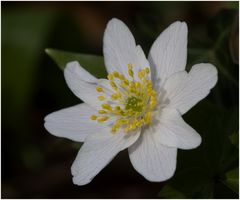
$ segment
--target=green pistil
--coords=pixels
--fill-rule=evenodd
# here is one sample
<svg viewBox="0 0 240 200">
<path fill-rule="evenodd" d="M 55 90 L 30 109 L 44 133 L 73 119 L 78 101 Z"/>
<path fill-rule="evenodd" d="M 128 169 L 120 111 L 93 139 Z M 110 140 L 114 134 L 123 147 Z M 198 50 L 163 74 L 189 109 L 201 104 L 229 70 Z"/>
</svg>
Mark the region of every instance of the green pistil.
<svg viewBox="0 0 240 200">
<path fill-rule="evenodd" d="M 125 102 L 125 109 L 127 110 L 131 110 L 137 112 L 142 112 L 143 107 L 142 104 L 142 100 L 133 96 L 129 97 L 128 97 Z"/>
</svg>

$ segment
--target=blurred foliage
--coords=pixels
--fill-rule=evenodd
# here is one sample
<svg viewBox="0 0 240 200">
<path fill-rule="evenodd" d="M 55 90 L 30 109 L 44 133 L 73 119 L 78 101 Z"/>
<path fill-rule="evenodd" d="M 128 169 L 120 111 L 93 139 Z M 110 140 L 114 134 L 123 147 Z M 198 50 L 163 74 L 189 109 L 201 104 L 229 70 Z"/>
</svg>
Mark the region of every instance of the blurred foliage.
<svg viewBox="0 0 240 200">
<path fill-rule="evenodd" d="M 43 156 L 39 148 L 32 143 L 32 145 L 23 145 L 25 142 L 30 140 L 34 131 L 28 124 L 33 121 L 28 117 L 29 107 L 31 103 L 35 88 L 34 88 L 37 78 L 37 67 L 36 65 L 44 54 L 42 51 L 51 30 L 52 25 L 55 20 L 55 13 L 51 12 L 42 12 L 40 13 L 27 10 L 23 12 L 18 10 L 14 10 L 7 12 L 3 11 L 2 26 L 2 102 L 4 106 L 2 106 L 3 118 L 3 131 L 7 130 L 7 134 L 3 134 L 3 139 L 10 138 L 15 138 L 11 142 L 11 146 L 3 142 L 3 147 L 7 148 L 8 157 L 3 156 L 4 159 L 10 159 L 14 156 L 19 165 L 14 165 L 16 168 L 23 165 L 28 169 L 35 169 L 43 164 Z M 15 149 L 12 148 L 13 145 Z"/>
<path fill-rule="evenodd" d="M 218 69 L 219 75 L 218 83 L 207 98 L 200 102 L 184 116 L 185 121 L 201 134 L 203 140 L 201 146 L 196 149 L 187 151 L 179 150 L 177 169 L 175 176 L 164 183 L 149 185 L 149 183 L 136 173 L 122 184 L 130 183 L 129 187 L 140 179 L 139 184 L 146 188 L 134 186 L 126 195 L 137 193 L 133 198 L 143 197 L 137 195 L 142 193 L 146 199 L 148 191 L 152 192 L 162 198 L 238 198 L 239 126 L 239 81 L 238 48 L 239 38 L 238 16 L 239 2 L 155 2 L 77 3 L 69 7 L 64 4 L 61 9 L 57 9 L 57 4 L 26 4 L 9 4 L 5 2 L 2 5 L 2 139 L 2 189 L 7 197 L 17 197 L 58 198 L 60 182 L 66 183 L 62 185 L 63 197 L 70 198 L 75 194 L 78 199 L 84 191 L 94 194 L 97 189 L 87 190 L 91 184 L 82 188 L 72 186 L 70 173 L 65 169 L 61 171 L 61 165 L 70 168 L 70 164 L 66 165 L 66 159 L 71 163 L 80 145 L 73 142 L 51 136 L 43 129 L 43 119 L 46 114 L 81 102 L 67 87 L 63 77 L 62 71 L 54 67 L 54 63 L 44 54 L 44 50 L 62 70 L 66 63 L 75 59 L 88 71 L 99 78 L 105 77 L 106 73 L 102 56 L 95 56 L 101 54 L 102 42 L 95 38 L 101 38 L 107 21 L 113 17 L 119 17 L 130 27 L 137 41 L 147 53 L 152 43 L 161 31 L 174 21 L 183 20 L 187 22 L 189 28 L 188 55 L 187 71 L 196 63 L 207 62 L 214 64 Z M 115 184 L 108 185 L 113 192 L 124 186 Z M 95 187 L 100 189 L 99 195 L 102 191 L 101 186 L 106 177 L 102 176 L 102 180 Z M 125 165 L 130 161 L 125 159 L 120 161 Z M 56 165 L 55 169 L 49 172 L 49 168 Z M 38 179 L 32 174 L 39 174 Z M 67 184 L 68 192 L 64 190 Z"/>
<path fill-rule="evenodd" d="M 238 148 L 239 148 L 239 134 L 237 133 L 232 133 L 234 134 L 230 135 L 230 140 L 232 144 Z"/>
<path fill-rule="evenodd" d="M 239 193 L 239 168 L 236 168 L 226 173 L 225 176 L 226 177 L 224 181 L 223 182 L 231 189 L 237 193 Z"/>
<path fill-rule="evenodd" d="M 54 14 L 49 12 L 39 13 L 28 11 L 24 13 L 17 11 L 10 12 L 3 12 L 4 17 L 2 21 L 2 27 L 4 31 L 2 33 L 2 46 L 3 50 L 2 59 L 2 66 L 10 66 L 3 68 L 3 74 L 2 78 L 3 86 L 3 91 L 7 92 L 4 97 L 11 101 L 9 109 L 12 109 L 18 113 L 23 111 L 23 108 L 29 103 L 28 100 L 30 100 L 29 96 L 33 88 L 33 83 L 36 79 L 35 76 L 37 76 L 36 72 L 36 68 L 33 67 L 43 53 L 39 53 L 44 45 L 54 19 Z M 10 67 L 15 65 L 17 67 Z M 18 19 L 16 24 L 16 18 Z M 26 24 L 26 20 L 28 23 Z M 14 83 L 14 87 L 12 86 Z"/>
</svg>

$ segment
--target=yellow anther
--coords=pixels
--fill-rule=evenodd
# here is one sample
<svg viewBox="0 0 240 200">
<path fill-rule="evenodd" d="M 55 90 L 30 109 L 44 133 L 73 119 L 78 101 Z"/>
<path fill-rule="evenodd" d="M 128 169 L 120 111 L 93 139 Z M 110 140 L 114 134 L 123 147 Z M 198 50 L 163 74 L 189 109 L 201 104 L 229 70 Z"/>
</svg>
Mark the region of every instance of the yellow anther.
<svg viewBox="0 0 240 200">
<path fill-rule="evenodd" d="M 122 125 L 121 118 L 119 121 L 118 119 L 112 127 L 112 130 L 116 132 L 116 130 L 120 128 L 123 124 Z"/>
<path fill-rule="evenodd" d="M 119 121 L 120 125 L 121 123 L 122 125 L 127 123 L 129 121 L 122 119 L 120 119 Z"/>
<path fill-rule="evenodd" d="M 98 99 L 102 101 L 103 100 L 105 100 L 105 97 L 103 96 L 98 96 Z"/>
<path fill-rule="evenodd" d="M 145 70 L 141 70 L 138 72 L 138 76 L 140 79 L 144 78 L 145 74 Z"/>
<path fill-rule="evenodd" d="M 110 81 L 110 84 L 113 89 L 117 89 L 117 85 L 114 83 L 116 82 Z"/>
<path fill-rule="evenodd" d="M 150 70 L 148 67 L 146 68 L 145 69 L 146 73 L 149 74 Z"/>
<path fill-rule="evenodd" d="M 104 116 L 100 118 L 96 121 L 100 122 L 103 122 L 108 120 L 110 118 L 108 116 Z"/>
<path fill-rule="evenodd" d="M 108 104 L 102 104 L 102 108 L 108 110 L 112 110 L 112 107 Z"/>
<path fill-rule="evenodd" d="M 116 106 L 115 109 L 116 110 L 121 110 L 121 107 L 120 106 Z"/>
<path fill-rule="evenodd" d="M 128 72 L 129 76 L 133 77 L 134 75 L 134 74 L 132 70 L 128 70 Z"/>
<path fill-rule="evenodd" d="M 104 110 L 99 110 L 98 113 L 101 114 L 105 114 L 107 112 Z"/>
<path fill-rule="evenodd" d="M 136 92 L 135 88 L 132 87 L 128 90 L 132 93 L 136 93 Z"/>
<path fill-rule="evenodd" d="M 135 86 L 136 88 L 140 88 L 141 86 L 140 82 L 135 82 Z"/>
<path fill-rule="evenodd" d="M 119 72 L 115 71 L 114 70 L 113 75 L 114 77 L 119 78 L 120 75 Z"/>
<path fill-rule="evenodd" d="M 122 81 L 121 82 L 121 87 L 122 87 L 126 89 L 127 89 L 129 85 L 129 81 L 127 79 Z"/>
<path fill-rule="evenodd" d="M 112 100 L 117 100 L 119 98 L 117 94 L 112 94 L 111 96 Z"/>
<path fill-rule="evenodd" d="M 112 81 L 114 77 L 112 74 L 108 74 L 107 79 L 108 77 L 108 80 Z"/>
<path fill-rule="evenodd" d="M 122 82 L 124 82 L 124 84 L 129 85 L 129 81 L 126 79 Z"/>
<path fill-rule="evenodd" d="M 135 82 L 130 82 L 130 88 L 133 88 L 131 89 L 135 88 Z"/>
<path fill-rule="evenodd" d="M 92 120 L 96 120 L 97 118 L 97 116 L 95 115 L 93 115 L 89 118 Z"/>
<path fill-rule="evenodd" d="M 130 68 L 131 70 L 133 66 L 130 62 L 127 66 L 128 66 L 128 70 Z"/>
<path fill-rule="evenodd" d="M 123 95 L 119 92 L 115 93 L 117 94 L 120 99 L 122 96 Z"/>
<path fill-rule="evenodd" d="M 156 92 L 152 90 L 152 83 L 147 83 L 147 86 L 150 91 L 151 89 L 151 91 L 156 93 Z"/>
<path fill-rule="evenodd" d="M 99 86 L 97 86 L 96 89 L 97 92 L 103 92 L 103 88 Z"/>
<path fill-rule="evenodd" d="M 134 75 L 132 68 L 132 64 L 128 64 L 128 72 L 129 76 L 133 77 Z"/>
<path fill-rule="evenodd" d="M 116 100 L 120 98 L 121 98 L 121 93 L 117 92 L 119 93 L 115 93 L 111 95 L 112 100 Z"/>
</svg>

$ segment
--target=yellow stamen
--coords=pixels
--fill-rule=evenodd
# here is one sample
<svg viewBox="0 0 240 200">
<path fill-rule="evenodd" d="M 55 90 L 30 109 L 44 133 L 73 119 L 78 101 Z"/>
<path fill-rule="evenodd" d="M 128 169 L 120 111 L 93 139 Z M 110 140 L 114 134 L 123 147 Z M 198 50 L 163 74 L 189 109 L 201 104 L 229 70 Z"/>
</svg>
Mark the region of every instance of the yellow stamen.
<svg viewBox="0 0 240 200">
<path fill-rule="evenodd" d="M 103 92 L 103 88 L 99 86 L 97 86 L 96 89 L 97 92 Z"/>
<path fill-rule="evenodd" d="M 113 75 L 114 77 L 118 78 L 119 76 L 119 72 L 115 71 L 114 70 Z"/>
<path fill-rule="evenodd" d="M 108 104 L 102 104 L 102 108 L 108 110 L 112 110 L 112 107 Z"/>
<path fill-rule="evenodd" d="M 98 122 L 103 122 L 108 120 L 110 118 L 108 116 L 104 116 L 100 118 L 99 117 Z"/>
<path fill-rule="evenodd" d="M 128 72 L 129 76 L 133 77 L 134 75 L 134 73 L 132 69 L 132 64 L 129 63 L 128 66 Z"/>
<path fill-rule="evenodd" d="M 99 110 L 98 113 L 101 114 L 106 114 L 106 111 L 104 110 Z"/>
<path fill-rule="evenodd" d="M 112 88 L 116 90 L 117 89 L 117 85 L 114 83 L 116 82 L 110 81 L 110 84 Z"/>
<path fill-rule="evenodd" d="M 112 116 L 116 118 L 112 125 L 111 130 L 112 133 L 116 133 L 118 129 L 122 129 L 124 132 L 129 133 L 143 126 L 150 124 L 152 120 L 152 115 L 155 108 L 157 104 L 157 94 L 153 87 L 152 83 L 149 79 L 150 68 L 147 67 L 140 70 L 137 73 L 139 80 L 135 82 L 134 77 L 133 66 L 131 63 L 127 65 L 128 69 L 128 75 L 133 78 L 129 81 L 124 75 L 116 71 L 108 75 L 109 83 L 115 92 L 109 93 L 110 99 L 106 99 L 106 97 L 102 95 L 97 97 L 100 100 L 104 100 L 109 101 L 114 103 L 112 104 L 104 103 L 101 105 L 102 109 L 98 110 L 99 116 L 93 115 L 91 117 L 92 120 L 96 120 L 100 123 L 107 121 Z M 97 85 L 96 90 L 99 92 L 103 92 L 103 88 Z"/>
<path fill-rule="evenodd" d="M 97 118 L 97 116 L 95 115 L 93 115 L 89 118 L 92 120 L 96 120 Z"/>
<path fill-rule="evenodd" d="M 150 72 L 150 70 L 147 66 L 147 68 L 145 68 L 147 74 L 151 73 Z"/>
<path fill-rule="evenodd" d="M 116 100 L 120 98 L 121 97 L 121 93 L 115 93 L 111 95 L 111 99 L 114 100 Z"/>
<path fill-rule="evenodd" d="M 108 77 L 108 80 L 112 81 L 113 79 L 113 75 L 112 74 L 108 74 L 107 79 Z"/>
<path fill-rule="evenodd" d="M 138 73 L 138 76 L 141 80 L 145 75 L 145 70 L 140 70 Z"/>
<path fill-rule="evenodd" d="M 103 96 L 98 96 L 98 99 L 102 101 L 103 100 L 105 100 L 105 97 Z"/>
</svg>

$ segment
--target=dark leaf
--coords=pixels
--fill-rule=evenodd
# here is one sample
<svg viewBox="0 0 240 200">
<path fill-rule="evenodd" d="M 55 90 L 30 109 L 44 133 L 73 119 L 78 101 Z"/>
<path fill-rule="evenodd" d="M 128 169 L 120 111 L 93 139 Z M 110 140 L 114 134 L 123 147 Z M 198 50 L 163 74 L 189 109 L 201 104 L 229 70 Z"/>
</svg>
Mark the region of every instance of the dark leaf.
<svg viewBox="0 0 240 200">
<path fill-rule="evenodd" d="M 55 62 L 62 70 L 65 68 L 67 63 L 73 61 L 78 61 L 82 67 L 83 67 L 92 74 L 99 78 L 107 77 L 106 76 L 106 71 L 104 65 L 103 57 L 94 55 L 82 54 L 67 52 L 59 50 L 49 48 L 45 50 L 46 52 Z"/>
</svg>

